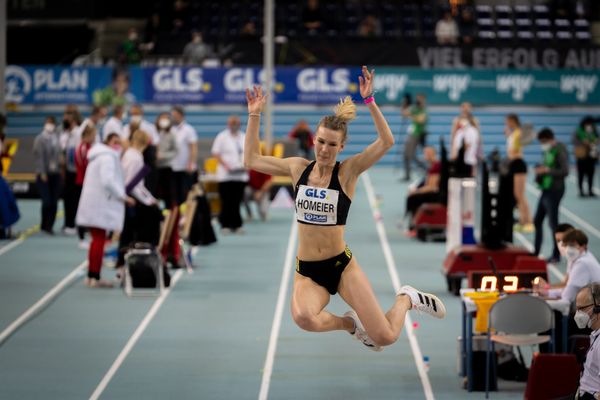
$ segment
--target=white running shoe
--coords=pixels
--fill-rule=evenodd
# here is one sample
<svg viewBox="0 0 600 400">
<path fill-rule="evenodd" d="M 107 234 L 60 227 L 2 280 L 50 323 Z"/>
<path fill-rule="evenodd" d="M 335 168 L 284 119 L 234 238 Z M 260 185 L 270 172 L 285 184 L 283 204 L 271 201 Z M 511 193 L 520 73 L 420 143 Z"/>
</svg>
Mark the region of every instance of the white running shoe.
<svg viewBox="0 0 600 400">
<path fill-rule="evenodd" d="M 405 285 L 400 289 L 399 295 L 402 294 L 409 296 L 412 304 L 412 308 L 420 312 L 425 313 L 437 318 L 444 318 L 446 314 L 446 308 L 442 301 L 435 295 L 419 291 L 411 286 Z"/>
<path fill-rule="evenodd" d="M 354 321 L 355 331 L 351 335 L 354 339 L 359 340 L 368 348 L 373 351 L 379 352 L 383 350 L 383 348 L 375 343 L 368 335 L 359 319 L 357 314 L 354 310 L 350 310 L 344 314 L 344 317 L 349 317 Z"/>
</svg>

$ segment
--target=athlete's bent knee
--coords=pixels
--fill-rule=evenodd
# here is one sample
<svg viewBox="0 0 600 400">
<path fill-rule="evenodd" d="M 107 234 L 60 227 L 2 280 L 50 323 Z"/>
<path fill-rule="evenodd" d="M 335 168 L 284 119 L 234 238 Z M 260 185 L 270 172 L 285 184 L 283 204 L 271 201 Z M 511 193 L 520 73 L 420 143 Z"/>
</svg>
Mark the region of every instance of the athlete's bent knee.
<svg viewBox="0 0 600 400">
<path fill-rule="evenodd" d="M 373 334 L 369 334 L 369 335 L 373 341 L 377 344 L 381 346 L 388 346 L 396 342 L 400 334 L 396 334 L 390 331 L 384 331 L 382 332 L 376 332 Z"/>
<path fill-rule="evenodd" d="M 317 330 L 319 325 L 317 317 L 313 314 L 309 312 L 303 311 L 293 311 L 292 316 L 296 324 L 302 329 L 313 332 Z"/>
</svg>

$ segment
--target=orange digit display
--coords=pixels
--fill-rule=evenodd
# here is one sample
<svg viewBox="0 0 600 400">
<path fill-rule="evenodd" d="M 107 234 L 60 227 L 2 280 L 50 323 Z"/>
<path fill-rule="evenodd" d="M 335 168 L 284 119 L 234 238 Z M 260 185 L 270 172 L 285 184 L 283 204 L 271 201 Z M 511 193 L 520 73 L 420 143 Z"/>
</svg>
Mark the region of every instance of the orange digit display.
<svg viewBox="0 0 600 400">
<path fill-rule="evenodd" d="M 507 292 L 516 291 L 517 291 L 518 287 L 518 282 L 519 280 L 517 276 L 506 276 L 505 275 L 504 280 L 507 284 L 503 286 L 503 290 Z"/>
<path fill-rule="evenodd" d="M 481 285 L 480 290 L 488 290 L 495 291 L 497 287 L 497 278 L 494 276 L 484 276 L 481 281 Z"/>
</svg>

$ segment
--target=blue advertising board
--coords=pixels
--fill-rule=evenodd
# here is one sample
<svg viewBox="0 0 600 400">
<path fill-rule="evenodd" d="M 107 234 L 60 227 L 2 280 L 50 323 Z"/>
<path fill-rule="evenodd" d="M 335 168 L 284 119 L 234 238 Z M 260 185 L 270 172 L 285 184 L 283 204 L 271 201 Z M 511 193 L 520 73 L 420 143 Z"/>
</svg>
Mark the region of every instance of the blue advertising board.
<svg viewBox="0 0 600 400">
<path fill-rule="evenodd" d="M 258 67 L 203 68 L 197 67 L 165 67 L 117 69 L 85 67 L 23 66 L 10 65 L 5 70 L 6 101 L 18 104 L 119 104 L 137 102 L 145 103 L 194 104 L 239 104 L 245 102 L 245 90 L 255 85 L 262 85 L 265 81 L 264 71 Z M 478 104 L 569 105 L 600 105 L 599 73 L 590 71 L 557 70 L 553 71 L 476 70 L 468 69 L 452 71 L 444 70 L 376 67 L 375 83 L 376 97 L 379 104 L 400 104 L 405 93 L 424 93 L 430 104 L 449 105 L 470 101 Z M 348 94 L 358 100 L 358 77 L 361 70 L 357 67 L 281 67 L 275 69 L 275 82 L 272 93 L 275 103 L 298 104 L 332 104 Z"/>
</svg>

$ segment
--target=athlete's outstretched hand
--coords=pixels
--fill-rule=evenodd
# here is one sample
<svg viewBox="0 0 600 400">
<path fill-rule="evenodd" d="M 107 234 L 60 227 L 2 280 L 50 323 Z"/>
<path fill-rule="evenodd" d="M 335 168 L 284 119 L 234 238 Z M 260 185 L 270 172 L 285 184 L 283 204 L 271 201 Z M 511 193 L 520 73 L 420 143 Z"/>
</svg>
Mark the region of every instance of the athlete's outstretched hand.
<svg viewBox="0 0 600 400">
<path fill-rule="evenodd" d="M 248 89 L 246 89 L 246 95 L 248 106 L 248 113 L 259 113 L 263 111 L 263 108 L 266 102 L 267 95 L 262 93 L 262 87 L 253 86 L 252 92 Z"/>
<path fill-rule="evenodd" d="M 359 76 L 360 91 L 361 97 L 365 98 L 373 95 L 373 82 L 375 73 L 374 69 L 369 71 L 366 66 L 362 66 L 362 72 L 363 76 Z"/>
</svg>

